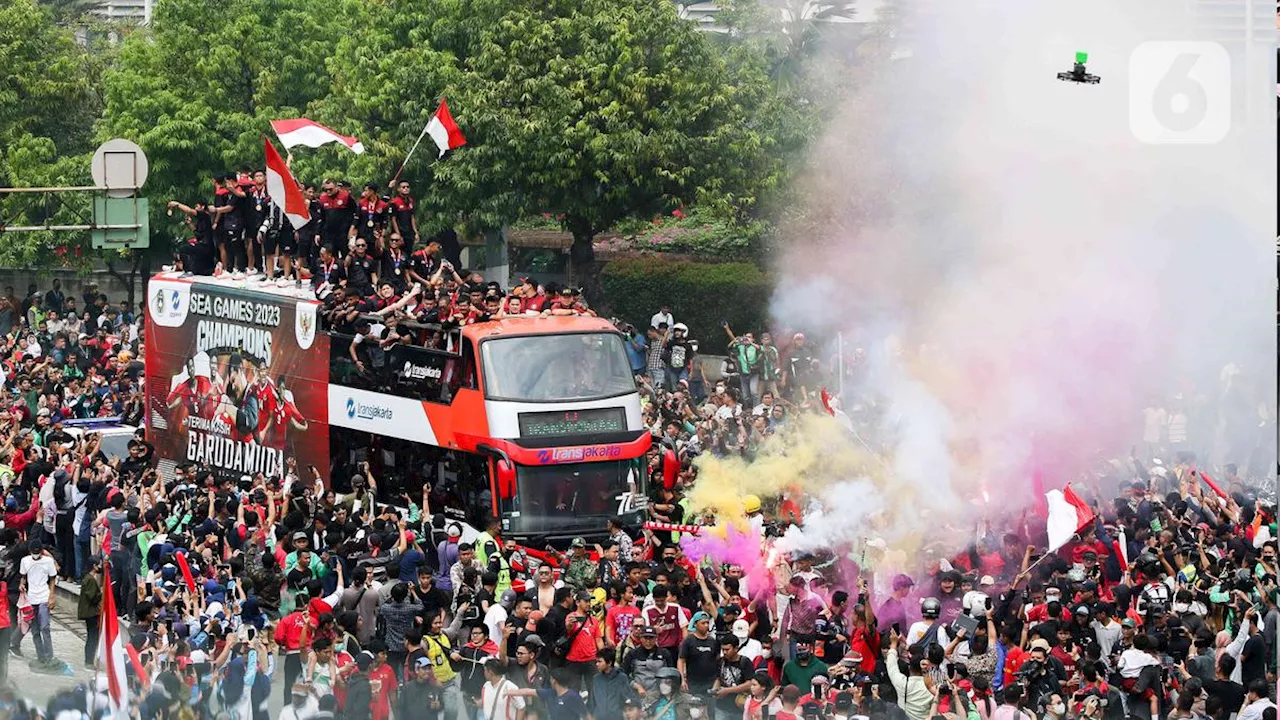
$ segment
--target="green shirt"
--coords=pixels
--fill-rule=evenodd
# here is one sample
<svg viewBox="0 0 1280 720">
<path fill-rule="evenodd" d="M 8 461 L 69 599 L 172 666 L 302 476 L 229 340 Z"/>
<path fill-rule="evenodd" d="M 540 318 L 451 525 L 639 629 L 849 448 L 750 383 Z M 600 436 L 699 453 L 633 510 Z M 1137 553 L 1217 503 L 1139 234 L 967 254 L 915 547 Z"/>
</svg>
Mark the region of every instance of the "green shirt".
<svg viewBox="0 0 1280 720">
<path fill-rule="evenodd" d="M 328 574 L 329 568 L 326 566 L 317 553 L 312 552 L 309 567 L 310 572 L 314 578 L 319 579 Z M 296 565 L 297 555 L 297 551 L 287 554 L 283 572 L 287 573 Z"/>
<path fill-rule="evenodd" d="M 792 684 L 803 690 L 811 687 L 813 677 L 820 674 L 828 674 L 828 665 L 815 657 L 811 657 L 807 665 L 801 665 L 795 660 L 788 661 L 783 668 L 782 679 L 782 685 Z"/>
</svg>

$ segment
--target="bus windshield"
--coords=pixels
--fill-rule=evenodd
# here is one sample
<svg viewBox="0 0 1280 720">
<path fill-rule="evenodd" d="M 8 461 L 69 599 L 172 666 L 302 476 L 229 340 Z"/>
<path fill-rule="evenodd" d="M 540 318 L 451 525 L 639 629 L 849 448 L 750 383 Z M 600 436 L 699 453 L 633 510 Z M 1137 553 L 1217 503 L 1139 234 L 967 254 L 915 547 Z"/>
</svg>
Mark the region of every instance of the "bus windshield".
<svg viewBox="0 0 1280 720">
<path fill-rule="evenodd" d="M 510 529 L 518 533 L 569 533 L 603 526 L 605 518 L 617 515 L 629 516 L 638 510 L 631 493 L 644 493 L 643 484 L 632 460 L 620 460 L 545 466 L 517 466 L 517 494 Z"/>
<path fill-rule="evenodd" d="M 524 336 L 490 339 L 481 344 L 483 375 L 486 397 L 493 399 L 536 402 L 579 401 L 606 398 L 634 391 L 635 383 L 620 335 L 612 333 L 592 333 Z"/>
</svg>

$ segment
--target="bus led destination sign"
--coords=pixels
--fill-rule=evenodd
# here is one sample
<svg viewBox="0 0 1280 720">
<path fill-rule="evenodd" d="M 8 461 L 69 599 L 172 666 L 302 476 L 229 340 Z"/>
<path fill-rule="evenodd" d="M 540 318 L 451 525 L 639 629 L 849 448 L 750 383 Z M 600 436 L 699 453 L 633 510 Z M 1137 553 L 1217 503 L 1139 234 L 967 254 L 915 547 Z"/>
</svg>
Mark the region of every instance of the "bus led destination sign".
<svg viewBox="0 0 1280 720">
<path fill-rule="evenodd" d="M 552 437 L 623 431 L 627 429 L 624 408 L 594 408 L 581 410 L 523 413 L 518 414 L 520 437 Z"/>
</svg>

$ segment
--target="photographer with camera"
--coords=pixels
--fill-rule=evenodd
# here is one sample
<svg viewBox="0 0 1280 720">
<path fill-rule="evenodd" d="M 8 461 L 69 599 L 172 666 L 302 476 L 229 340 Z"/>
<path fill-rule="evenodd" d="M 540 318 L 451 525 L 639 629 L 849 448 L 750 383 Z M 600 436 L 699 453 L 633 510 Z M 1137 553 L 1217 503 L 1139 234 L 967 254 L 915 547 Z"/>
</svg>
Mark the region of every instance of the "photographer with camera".
<svg viewBox="0 0 1280 720">
<path fill-rule="evenodd" d="M 1025 688 L 1025 706 L 1038 711 L 1042 710 L 1050 697 L 1056 694 L 1061 695 L 1064 672 L 1059 662 L 1050 655 L 1050 646 L 1047 640 L 1040 637 L 1031 642 L 1029 649 L 1030 654 L 1016 674 Z"/>
</svg>

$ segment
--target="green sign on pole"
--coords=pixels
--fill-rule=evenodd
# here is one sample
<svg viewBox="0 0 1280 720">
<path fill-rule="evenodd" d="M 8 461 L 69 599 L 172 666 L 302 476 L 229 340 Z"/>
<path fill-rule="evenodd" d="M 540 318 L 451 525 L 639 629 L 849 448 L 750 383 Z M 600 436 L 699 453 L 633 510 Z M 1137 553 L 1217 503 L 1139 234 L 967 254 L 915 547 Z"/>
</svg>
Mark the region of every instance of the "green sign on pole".
<svg viewBox="0 0 1280 720">
<path fill-rule="evenodd" d="M 90 230 L 93 249 L 118 249 L 145 248 L 149 246 L 149 207 L 147 198 L 116 198 L 100 196 L 94 198 L 93 219 L 94 227 Z"/>
</svg>

